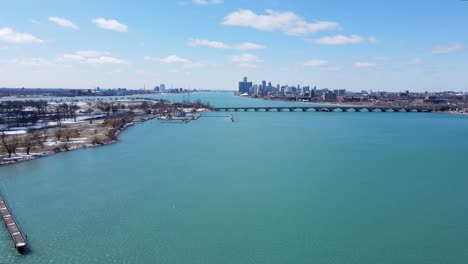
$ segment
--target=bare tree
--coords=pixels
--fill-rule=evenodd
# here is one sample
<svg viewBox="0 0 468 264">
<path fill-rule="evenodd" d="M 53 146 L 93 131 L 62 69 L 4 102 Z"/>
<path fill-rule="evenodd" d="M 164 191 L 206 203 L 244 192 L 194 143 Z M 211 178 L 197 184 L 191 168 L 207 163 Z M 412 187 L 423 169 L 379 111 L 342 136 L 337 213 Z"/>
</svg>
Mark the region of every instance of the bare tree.
<svg viewBox="0 0 468 264">
<path fill-rule="evenodd" d="M 1 143 L 3 147 L 8 154 L 9 158 L 11 158 L 11 154 L 16 153 L 16 149 L 18 148 L 19 142 L 18 138 L 16 135 L 8 136 L 3 132 L 2 131 L 1 138 Z"/>
<path fill-rule="evenodd" d="M 79 132 L 75 129 L 67 129 L 63 131 L 63 137 L 65 137 L 68 143 L 69 140 L 70 142 L 70 138 L 77 137 L 79 136 Z"/>
<path fill-rule="evenodd" d="M 47 135 L 46 131 L 44 132 L 42 136 L 41 133 L 39 131 L 36 131 L 32 132 L 33 139 L 35 142 L 37 146 L 41 147 L 41 149 L 44 149 L 45 145 L 44 143 L 45 143 L 47 139 Z"/>
<path fill-rule="evenodd" d="M 106 113 L 106 115 L 109 115 L 111 111 L 111 107 L 110 103 L 104 102 L 99 102 L 98 106 L 97 104 L 98 109 L 102 110 L 101 111 Z"/>
<path fill-rule="evenodd" d="M 56 121 L 58 127 L 61 127 L 62 125 L 63 114 L 60 107 L 57 107 L 54 114 L 53 113 L 52 119 Z"/>
<path fill-rule="evenodd" d="M 91 140 L 91 144 L 96 145 L 101 144 L 103 143 L 101 138 L 100 138 L 96 136 L 94 136 Z"/>
<path fill-rule="evenodd" d="M 105 125 L 111 127 L 115 129 L 115 128 L 119 128 L 123 126 L 124 125 L 124 121 L 122 119 L 118 118 L 113 118 L 111 119 L 106 119 L 104 122 Z"/>
<path fill-rule="evenodd" d="M 36 145 L 36 141 L 34 135 L 31 133 L 27 133 L 22 139 L 20 143 L 21 146 L 25 148 L 27 156 L 28 154 L 29 156 L 31 149 L 33 149 Z"/>
<path fill-rule="evenodd" d="M 70 113 L 71 117 L 75 120 L 73 121 L 76 122 L 76 117 L 77 117 L 76 113 L 79 109 L 80 111 L 80 107 L 74 103 L 70 105 L 69 108 Z"/>
<path fill-rule="evenodd" d="M 139 108 L 143 110 L 144 112 L 148 112 L 147 111 L 150 107 L 149 103 L 147 101 L 143 101 L 139 106 Z"/>
<path fill-rule="evenodd" d="M 54 131 L 54 134 L 57 140 L 57 141 L 61 141 L 60 140 L 63 136 L 63 131 L 62 129 L 58 129 Z"/>
<path fill-rule="evenodd" d="M 108 139 L 112 141 L 117 140 L 117 134 L 116 136 L 117 131 L 116 129 L 112 129 L 107 132 L 107 137 L 110 138 Z"/>
<path fill-rule="evenodd" d="M 112 113 L 115 113 L 113 114 L 117 113 L 120 108 L 120 104 L 112 104 L 111 109 Z"/>
</svg>

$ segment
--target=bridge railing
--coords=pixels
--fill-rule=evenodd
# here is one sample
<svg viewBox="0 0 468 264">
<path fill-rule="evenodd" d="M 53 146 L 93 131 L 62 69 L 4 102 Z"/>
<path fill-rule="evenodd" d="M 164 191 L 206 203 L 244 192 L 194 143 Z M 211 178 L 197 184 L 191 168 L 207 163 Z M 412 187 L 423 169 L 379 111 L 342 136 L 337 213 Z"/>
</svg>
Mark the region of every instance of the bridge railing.
<svg viewBox="0 0 468 264">
<path fill-rule="evenodd" d="M 321 106 L 310 106 L 306 107 L 302 106 L 283 106 L 279 107 L 271 106 L 266 107 L 216 107 L 212 109 L 215 111 L 257 111 L 266 111 L 268 112 L 273 110 L 279 112 L 286 111 L 286 110 L 291 112 L 296 111 L 302 110 L 304 112 L 311 110 L 313 110 L 316 112 L 337 112 L 338 109 L 342 112 L 432 112 L 433 110 L 428 108 L 418 107 L 386 107 L 364 106 Z"/>
</svg>

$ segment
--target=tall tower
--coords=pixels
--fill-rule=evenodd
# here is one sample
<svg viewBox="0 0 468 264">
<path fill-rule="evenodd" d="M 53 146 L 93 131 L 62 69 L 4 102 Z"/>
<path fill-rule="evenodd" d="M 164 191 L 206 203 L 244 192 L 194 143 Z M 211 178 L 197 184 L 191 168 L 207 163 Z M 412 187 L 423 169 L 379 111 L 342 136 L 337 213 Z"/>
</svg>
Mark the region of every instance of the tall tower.
<svg viewBox="0 0 468 264">
<path fill-rule="evenodd" d="M 248 82 L 247 79 L 247 77 L 244 77 L 242 82 L 239 82 L 239 87 L 238 92 L 242 94 L 245 93 L 249 93 L 251 88 L 252 88 L 252 82 Z"/>
</svg>

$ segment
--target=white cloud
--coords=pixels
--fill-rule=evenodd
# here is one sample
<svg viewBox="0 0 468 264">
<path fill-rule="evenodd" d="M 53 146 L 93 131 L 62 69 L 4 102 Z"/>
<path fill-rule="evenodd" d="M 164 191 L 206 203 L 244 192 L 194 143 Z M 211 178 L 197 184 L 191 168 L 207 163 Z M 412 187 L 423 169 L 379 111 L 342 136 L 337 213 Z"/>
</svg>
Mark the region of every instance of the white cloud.
<svg viewBox="0 0 468 264">
<path fill-rule="evenodd" d="M 56 23 L 57 25 L 62 27 L 71 28 L 77 30 L 79 29 L 79 27 L 71 21 L 64 18 L 56 17 L 48 17 L 49 21 Z"/>
<path fill-rule="evenodd" d="M 52 64 L 50 61 L 42 58 L 23 58 L 19 59 L 14 59 L 12 62 L 16 64 L 22 65 L 33 66 L 47 66 Z"/>
<path fill-rule="evenodd" d="M 378 43 L 380 40 L 375 37 L 372 36 L 368 38 L 368 42 L 372 44 Z"/>
<path fill-rule="evenodd" d="M 463 50 L 465 48 L 463 44 L 459 43 L 452 43 L 452 44 L 436 46 L 431 49 L 431 52 L 435 54 L 438 54 L 455 52 Z"/>
<path fill-rule="evenodd" d="M 74 53 L 77 55 L 85 57 L 96 57 L 100 56 L 107 55 L 110 53 L 105 51 L 91 50 L 81 50 Z"/>
<path fill-rule="evenodd" d="M 193 46 L 205 46 L 220 49 L 229 49 L 230 47 L 230 46 L 222 42 L 217 41 L 213 41 L 201 39 L 190 39 L 188 43 L 188 45 Z"/>
<path fill-rule="evenodd" d="M 190 62 L 190 60 L 180 57 L 176 55 L 171 55 L 165 58 L 160 59 L 161 62 L 168 63 L 185 63 Z"/>
<path fill-rule="evenodd" d="M 308 22 L 292 12 L 278 12 L 271 10 L 266 10 L 266 14 L 257 14 L 250 10 L 241 9 L 241 10 L 236 11 L 229 14 L 224 18 L 223 25 L 248 27 L 263 31 L 278 31 L 290 35 L 304 35 L 326 30 L 332 30 L 339 29 L 340 25 L 336 22 L 322 21 Z"/>
<path fill-rule="evenodd" d="M 231 56 L 231 61 L 241 67 L 255 68 L 257 65 L 256 63 L 263 61 L 256 56 L 256 55 L 244 53 L 239 55 Z"/>
<path fill-rule="evenodd" d="M 320 69 L 322 70 L 332 72 L 337 72 L 342 70 L 342 67 L 339 67 L 335 66 L 333 67 L 324 67 Z"/>
<path fill-rule="evenodd" d="M 330 63 L 326 60 L 310 60 L 303 63 L 304 66 L 317 67 L 327 66 Z"/>
<path fill-rule="evenodd" d="M 159 61 L 159 59 L 154 57 L 149 56 L 145 56 L 144 59 L 144 60 L 149 61 Z"/>
<path fill-rule="evenodd" d="M 224 1 L 220 0 L 193 0 L 194 3 L 199 5 L 216 4 L 220 4 Z"/>
<path fill-rule="evenodd" d="M 128 64 L 128 62 L 124 60 L 118 58 L 103 56 L 99 56 L 101 57 L 96 57 L 88 58 L 85 62 L 85 63 L 94 64 Z"/>
<path fill-rule="evenodd" d="M 416 59 L 412 59 L 408 61 L 408 64 L 411 65 L 417 65 L 424 64 L 424 60 L 423 60 L 419 58 L 414 58 Z"/>
<path fill-rule="evenodd" d="M 368 62 L 357 62 L 353 64 L 354 67 L 361 68 L 373 68 L 377 66 L 377 64 Z"/>
<path fill-rule="evenodd" d="M 236 45 L 232 46 L 235 48 L 233 49 L 244 50 L 255 50 L 267 48 L 264 46 L 259 44 L 248 42 L 246 42 L 241 44 Z"/>
<path fill-rule="evenodd" d="M 29 20 L 31 21 L 31 23 L 39 25 L 40 24 L 42 24 L 38 21 L 33 19 Z"/>
<path fill-rule="evenodd" d="M 227 49 L 248 50 L 254 50 L 263 49 L 266 47 L 264 46 L 259 44 L 248 42 L 246 42 L 239 44 L 230 45 L 223 42 L 217 41 L 213 41 L 202 39 L 190 39 L 188 43 L 188 45 L 193 46 L 204 46 L 219 49 Z"/>
<path fill-rule="evenodd" d="M 119 22 L 119 21 L 113 19 L 97 18 L 95 19 L 93 19 L 92 22 L 93 23 L 98 27 L 103 29 L 115 31 L 120 32 L 127 32 L 128 30 L 128 26 Z"/>
<path fill-rule="evenodd" d="M 376 56 L 371 58 L 372 60 L 381 61 L 387 61 L 391 60 L 391 58 L 383 56 Z"/>
<path fill-rule="evenodd" d="M 231 59 L 232 62 L 241 63 L 249 63 L 258 62 L 262 61 L 255 55 L 249 54 L 242 54 L 240 55 L 232 56 Z"/>
<path fill-rule="evenodd" d="M 184 67 L 182 68 L 189 69 L 198 68 L 204 66 L 200 63 L 191 61 L 191 60 L 175 55 L 171 55 L 164 58 L 158 59 L 161 63 L 162 62 L 170 64 L 180 64 Z M 155 58 L 149 57 L 145 57 L 145 59 L 150 60 L 155 60 Z"/>
<path fill-rule="evenodd" d="M 326 36 L 318 39 L 310 40 L 312 43 L 324 45 L 339 45 L 356 44 L 364 42 L 364 38 L 360 36 L 356 35 L 347 36 L 341 35 L 336 35 L 334 36 Z"/>
<path fill-rule="evenodd" d="M 125 60 L 113 57 L 107 56 L 108 52 L 103 52 L 92 50 L 81 50 L 83 51 L 78 51 L 74 53 L 68 53 L 63 55 L 58 61 L 71 61 L 80 63 L 85 64 L 127 64 L 129 63 Z"/>
<path fill-rule="evenodd" d="M 30 34 L 16 32 L 10 28 L 6 27 L 2 28 L 0 28 L 0 41 L 3 41 L 13 43 L 18 43 L 22 44 L 27 43 L 40 43 L 44 42 L 40 39 Z"/>
</svg>

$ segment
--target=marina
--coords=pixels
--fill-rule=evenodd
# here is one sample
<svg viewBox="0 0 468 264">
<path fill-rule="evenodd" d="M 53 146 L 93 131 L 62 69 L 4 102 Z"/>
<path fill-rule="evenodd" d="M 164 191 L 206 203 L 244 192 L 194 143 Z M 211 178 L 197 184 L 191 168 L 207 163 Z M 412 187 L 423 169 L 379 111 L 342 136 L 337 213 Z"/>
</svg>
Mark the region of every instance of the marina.
<svg viewBox="0 0 468 264">
<path fill-rule="evenodd" d="M 202 116 L 199 114 L 189 114 L 191 115 L 181 116 L 161 116 L 157 118 L 159 120 L 165 122 L 182 122 L 187 123 L 193 120 L 197 120 Z"/>
<path fill-rule="evenodd" d="M 185 111 L 178 109 L 174 110 L 174 111 L 160 115 L 157 119 L 164 122 L 182 122 L 187 123 L 193 120 L 197 120 L 202 116 L 199 114 L 186 113 Z"/>
</svg>

